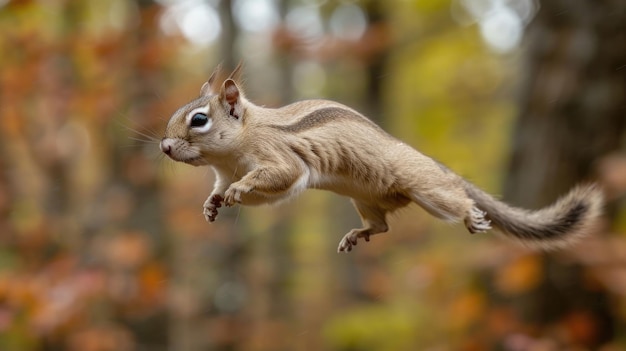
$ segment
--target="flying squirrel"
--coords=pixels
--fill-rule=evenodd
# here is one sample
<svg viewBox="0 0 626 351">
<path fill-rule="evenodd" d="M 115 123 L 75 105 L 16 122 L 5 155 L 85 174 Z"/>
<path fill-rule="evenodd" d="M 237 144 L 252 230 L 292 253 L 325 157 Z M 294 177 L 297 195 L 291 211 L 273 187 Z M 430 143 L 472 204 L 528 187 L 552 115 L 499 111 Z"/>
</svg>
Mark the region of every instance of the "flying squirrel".
<svg viewBox="0 0 626 351">
<path fill-rule="evenodd" d="M 327 190 L 350 197 L 362 220 L 363 228 L 350 230 L 339 242 L 338 252 L 350 252 L 360 238 L 369 241 L 372 235 L 388 232 L 387 215 L 414 202 L 436 217 L 448 222 L 463 222 L 470 233 L 484 232 L 494 227 L 507 237 L 531 246 L 546 249 L 559 248 L 587 234 L 595 228 L 602 211 L 603 199 L 601 190 L 595 184 L 579 185 L 549 207 L 534 211 L 513 207 L 496 199 L 441 164 L 387 133 L 372 121 L 350 107 L 330 100 L 308 100 L 296 102 L 280 108 L 267 108 L 256 105 L 246 98 L 240 82 L 241 64 L 220 84 L 216 81 L 221 69 L 219 65 L 201 89 L 199 96 L 176 111 L 169 120 L 159 149 L 173 160 L 196 166 L 210 165 L 216 174 L 215 187 L 202 208 L 207 221 L 214 222 L 221 206 L 270 204 L 293 198 L 308 188 Z"/>
</svg>

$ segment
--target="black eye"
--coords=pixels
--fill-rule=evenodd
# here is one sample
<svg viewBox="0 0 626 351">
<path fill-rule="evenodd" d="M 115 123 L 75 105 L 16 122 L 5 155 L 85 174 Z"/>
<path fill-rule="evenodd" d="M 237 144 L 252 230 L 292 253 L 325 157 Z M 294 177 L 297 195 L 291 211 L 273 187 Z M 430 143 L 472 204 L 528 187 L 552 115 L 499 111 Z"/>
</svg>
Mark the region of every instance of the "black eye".
<svg viewBox="0 0 626 351">
<path fill-rule="evenodd" d="M 190 122 L 190 126 L 193 127 L 201 127 L 207 124 L 208 120 L 208 118 L 206 114 L 202 113 L 195 113 L 192 117 Z"/>
</svg>

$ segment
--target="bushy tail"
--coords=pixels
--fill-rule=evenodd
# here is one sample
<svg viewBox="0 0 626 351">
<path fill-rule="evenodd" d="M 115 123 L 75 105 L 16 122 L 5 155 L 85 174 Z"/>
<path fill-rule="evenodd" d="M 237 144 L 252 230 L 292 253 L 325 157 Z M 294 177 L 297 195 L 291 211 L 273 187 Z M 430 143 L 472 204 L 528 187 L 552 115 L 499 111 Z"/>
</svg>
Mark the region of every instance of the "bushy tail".
<svg viewBox="0 0 626 351">
<path fill-rule="evenodd" d="M 492 225 L 506 236 L 531 246 L 547 249 L 559 248 L 573 242 L 594 230 L 598 223 L 602 212 L 603 204 L 603 194 L 597 185 L 582 185 L 575 188 L 550 206 L 536 211 L 531 211 L 510 206 L 494 198 L 471 183 L 465 182 L 465 188 L 468 196 L 476 202 L 476 206 L 487 213 L 486 218 L 490 220 Z"/>
</svg>

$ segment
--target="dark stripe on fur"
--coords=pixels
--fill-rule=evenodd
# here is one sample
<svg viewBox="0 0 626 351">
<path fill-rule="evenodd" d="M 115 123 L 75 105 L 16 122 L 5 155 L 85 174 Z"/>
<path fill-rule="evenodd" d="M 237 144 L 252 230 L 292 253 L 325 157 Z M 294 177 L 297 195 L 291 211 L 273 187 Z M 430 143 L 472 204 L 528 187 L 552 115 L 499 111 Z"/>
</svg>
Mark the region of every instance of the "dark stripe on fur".
<svg viewBox="0 0 626 351">
<path fill-rule="evenodd" d="M 553 223 L 548 225 L 545 229 L 541 236 L 545 238 L 551 238 L 551 236 L 560 236 L 567 233 L 580 224 L 584 217 L 588 209 L 587 205 L 581 202 L 579 202 L 560 218 Z"/>
<path fill-rule="evenodd" d="M 298 155 L 298 157 L 304 161 L 305 163 L 310 165 L 310 161 L 307 154 L 305 150 L 304 150 L 298 146 L 294 145 L 290 145 L 289 148 L 290 146 L 291 151 Z"/>
<path fill-rule="evenodd" d="M 294 133 L 298 133 L 322 126 L 323 125 L 337 121 L 351 121 L 359 123 L 365 123 L 378 129 L 380 128 L 367 118 L 352 111 L 337 107 L 326 107 L 328 108 L 323 108 L 310 113 L 304 116 L 292 124 L 286 125 L 273 125 L 270 127 L 287 132 Z"/>
<path fill-rule="evenodd" d="M 579 203 L 571 208 L 560 217 L 554 218 L 552 222 L 544 223 L 534 223 L 528 218 L 528 222 L 520 218 L 515 219 L 511 218 L 504 218 L 498 213 L 488 213 L 487 218 L 493 221 L 493 224 L 502 230 L 515 236 L 521 239 L 540 240 L 556 240 L 561 239 L 574 230 L 581 222 L 587 210 L 587 206 L 583 203 Z M 529 212 L 528 216 L 533 216 Z"/>
</svg>

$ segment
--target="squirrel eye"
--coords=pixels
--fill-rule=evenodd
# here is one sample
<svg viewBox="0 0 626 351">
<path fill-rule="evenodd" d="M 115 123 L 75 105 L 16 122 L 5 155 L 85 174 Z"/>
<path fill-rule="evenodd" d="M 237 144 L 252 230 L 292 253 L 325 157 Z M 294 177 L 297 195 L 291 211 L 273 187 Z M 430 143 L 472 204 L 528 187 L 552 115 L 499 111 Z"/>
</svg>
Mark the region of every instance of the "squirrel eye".
<svg viewBox="0 0 626 351">
<path fill-rule="evenodd" d="M 208 118 L 206 114 L 202 113 L 195 113 L 192 117 L 190 122 L 190 126 L 193 127 L 201 127 L 207 124 L 208 120 Z"/>
</svg>

